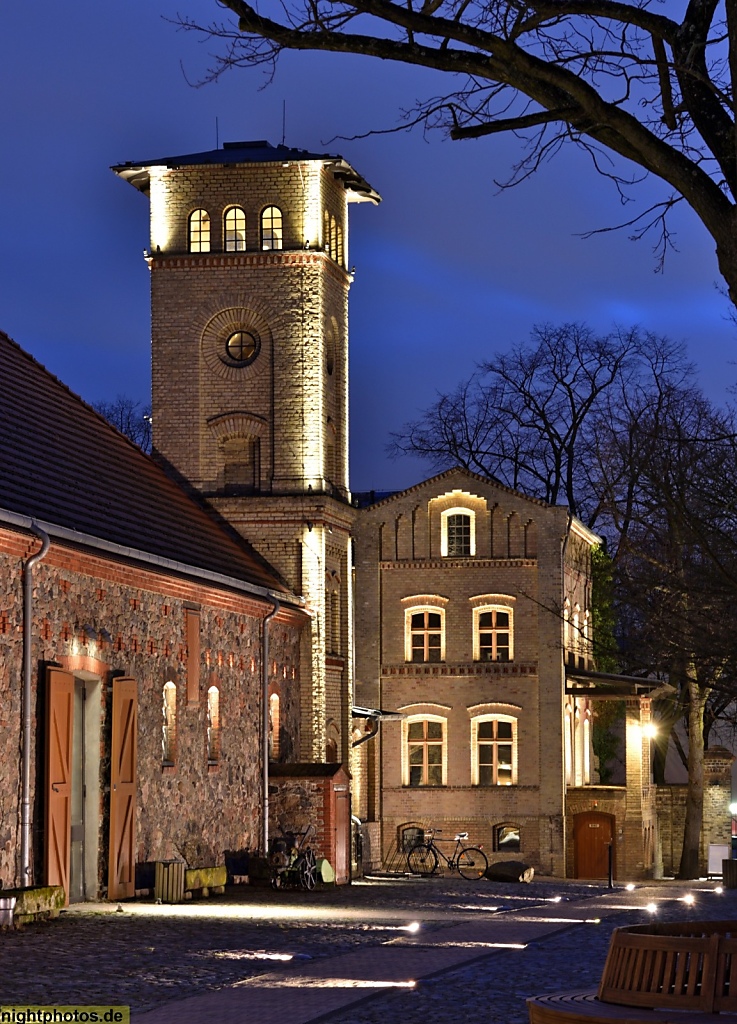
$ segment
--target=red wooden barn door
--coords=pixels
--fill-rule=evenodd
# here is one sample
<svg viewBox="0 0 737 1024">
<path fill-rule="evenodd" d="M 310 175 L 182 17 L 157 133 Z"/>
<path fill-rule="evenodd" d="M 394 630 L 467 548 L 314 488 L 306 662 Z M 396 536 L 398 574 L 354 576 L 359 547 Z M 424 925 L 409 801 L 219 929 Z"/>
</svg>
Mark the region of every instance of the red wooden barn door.
<svg viewBox="0 0 737 1024">
<path fill-rule="evenodd" d="M 137 686 L 135 680 L 128 678 L 115 678 L 113 682 L 110 807 L 110 833 L 108 899 L 118 899 L 135 895 L 136 800 L 137 792 Z"/>
<path fill-rule="evenodd" d="M 71 792 L 74 679 L 72 674 L 57 668 L 48 668 L 46 676 L 45 798 L 45 874 L 47 884 L 64 886 L 66 904 L 69 899 L 71 821 Z"/>
</svg>

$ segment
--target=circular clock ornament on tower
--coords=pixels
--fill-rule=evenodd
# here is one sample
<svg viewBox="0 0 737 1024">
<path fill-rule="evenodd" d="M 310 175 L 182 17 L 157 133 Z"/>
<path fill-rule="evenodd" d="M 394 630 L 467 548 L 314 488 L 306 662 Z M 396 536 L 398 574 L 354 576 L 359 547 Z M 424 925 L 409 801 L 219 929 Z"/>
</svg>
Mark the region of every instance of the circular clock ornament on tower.
<svg viewBox="0 0 737 1024">
<path fill-rule="evenodd" d="M 258 355 L 260 348 L 260 341 L 257 335 L 252 331 L 238 330 L 229 335 L 225 343 L 225 357 L 228 364 L 241 367 L 250 364 Z"/>
</svg>

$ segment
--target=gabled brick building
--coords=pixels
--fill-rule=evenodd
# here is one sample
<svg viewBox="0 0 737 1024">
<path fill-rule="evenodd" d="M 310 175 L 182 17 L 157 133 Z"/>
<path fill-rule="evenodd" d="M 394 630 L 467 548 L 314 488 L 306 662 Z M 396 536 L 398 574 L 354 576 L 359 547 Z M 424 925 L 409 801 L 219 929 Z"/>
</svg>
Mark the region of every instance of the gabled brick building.
<svg viewBox="0 0 737 1024">
<path fill-rule="evenodd" d="M 291 760 L 299 749 L 300 642 L 307 620 L 301 600 L 239 536 L 220 526 L 152 461 L 4 335 L 0 334 L 0 679 L 0 880 L 6 887 L 32 882 L 64 885 L 70 899 L 132 896 L 137 863 L 178 858 L 195 867 L 222 863 L 225 851 L 259 850 L 262 827 L 262 783 L 264 643 L 269 634 L 268 684 L 279 710 L 281 756 Z"/>
<path fill-rule="evenodd" d="M 518 854 L 547 874 L 565 874 L 565 784 L 591 782 L 590 707 L 587 699 L 565 698 L 564 649 L 590 666 L 591 548 L 599 539 L 559 507 L 552 507 L 463 470 L 453 470 L 362 509 L 356 528 L 357 698 L 360 705 L 396 709 L 406 716 L 402 722 L 386 722 L 359 780 L 362 816 L 381 823 L 380 851 L 386 860 L 417 827 L 438 826 L 449 836 L 463 828 L 497 860 Z"/>
</svg>

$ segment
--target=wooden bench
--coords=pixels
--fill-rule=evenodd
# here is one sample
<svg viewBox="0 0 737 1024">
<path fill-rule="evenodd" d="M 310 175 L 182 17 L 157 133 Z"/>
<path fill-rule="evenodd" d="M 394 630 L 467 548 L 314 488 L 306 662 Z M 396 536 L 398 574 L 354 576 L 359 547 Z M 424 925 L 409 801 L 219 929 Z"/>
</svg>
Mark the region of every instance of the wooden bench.
<svg viewBox="0 0 737 1024">
<path fill-rule="evenodd" d="M 531 1024 L 595 1024 L 606 1021 L 625 1021 L 629 1024 L 640 1024 L 673 1021 L 672 1011 L 677 1011 L 676 1019 L 684 1024 L 700 1024 L 709 1020 L 713 1022 L 715 1012 L 737 1012 L 737 921 L 720 922 L 691 922 L 675 924 L 652 924 L 619 928 L 613 932 L 605 965 L 598 991 L 563 993 L 532 998 L 527 1001 Z"/>
</svg>

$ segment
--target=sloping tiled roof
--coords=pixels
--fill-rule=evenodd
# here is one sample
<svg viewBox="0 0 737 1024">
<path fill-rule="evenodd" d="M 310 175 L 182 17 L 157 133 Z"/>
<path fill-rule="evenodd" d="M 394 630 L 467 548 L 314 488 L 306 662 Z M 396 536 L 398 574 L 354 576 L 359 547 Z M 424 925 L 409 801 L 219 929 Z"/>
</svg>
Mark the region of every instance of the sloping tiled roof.
<svg viewBox="0 0 737 1024">
<path fill-rule="evenodd" d="M 0 505 L 1 509 L 201 570 L 217 573 L 253 585 L 282 592 L 287 589 L 276 571 L 266 564 L 246 543 L 222 528 L 153 461 L 7 336 L 0 331 Z"/>
<path fill-rule="evenodd" d="M 365 179 L 339 154 L 319 154 L 280 145 L 274 146 L 265 140 L 223 143 L 223 148 L 186 155 L 163 157 L 140 161 L 129 161 L 113 166 L 111 170 L 148 195 L 149 187 L 149 171 L 151 167 L 162 166 L 172 168 L 201 165 L 251 164 L 272 162 L 287 163 L 301 163 L 309 161 L 321 161 L 344 186 L 349 194 L 349 201 L 359 202 L 366 201 L 378 204 L 382 199 Z"/>
</svg>

